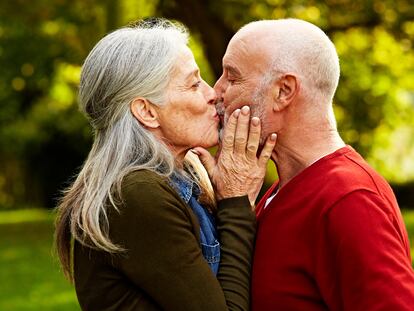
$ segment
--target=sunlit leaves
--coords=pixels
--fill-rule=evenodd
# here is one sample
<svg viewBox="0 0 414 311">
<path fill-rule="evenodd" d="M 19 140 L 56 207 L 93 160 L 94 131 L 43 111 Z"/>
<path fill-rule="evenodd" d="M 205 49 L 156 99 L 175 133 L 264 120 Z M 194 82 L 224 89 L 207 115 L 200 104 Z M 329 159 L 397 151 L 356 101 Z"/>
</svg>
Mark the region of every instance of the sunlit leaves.
<svg viewBox="0 0 414 311">
<path fill-rule="evenodd" d="M 369 29 L 359 27 L 336 33 L 333 38 L 341 60 L 342 75 L 340 85 L 335 100 L 337 116 L 341 133 L 345 140 L 367 155 L 370 162 L 391 181 L 400 181 L 414 178 L 414 166 L 410 165 L 414 148 L 414 143 L 410 137 L 414 137 L 414 131 L 412 124 L 414 118 L 413 105 L 413 98 L 414 86 L 411 82 L 414 78 L 414 54 L 406 49 L 405 43 L 399 41 L 388 31 L 382 27 L 377 27 Z"/>
<path fill-rule="evenodd" d="M 242 1 L 238 6 L 233 0 L 225 0 L 211 5 L 216 14 L 222 16 L 235 31 L 244 24 L 252 20 L 289 17 L 305 19 L 321 27 L 331 36 L 337 48 L 341 62 L 341 80 L 334 102 L 340 133 L 346 141 L 367 157 L 372 164 L 391 181 L 400 181 L 414 178 L 414 167 L 403 163 L 411 163 L 414 142 L 408 137 L 414 137 L 414 103 L 413 99 L 414 89 L 414 54 L 412 47 L 414 36 L 414 6 L 410 0 L 389 0 L 359 1 L 345 0 L 307 1 L 297 0 L 293 1 L 275 0 L 253 1 Z"/>
<path fill-rule="evenodd" d="M 16 0 L 0 2 L 0 65 L 2 72 L 0 79 L 0 160 L 7 164 L 7 179 L 4 167 L 0 174 L 0 196 L 4 197 L 6 189 L 18 199 L 24 196 L 25 185 L 30 184 L 25 178 L 25 165 L 31 165 L 31 157 L 54 159 L 62 145 L 56 146 L 56 137 L 64 142 L 72 156 L 84 157 L 91 139 L 91 132 L 86 120 L 78 111 L 76 98 L 80 67 L 87 54 L 99 39 L 113 29 L 143 17 L 158 15 L 157 6 L 162 2 L 176 8 L 179 0 L 105 0 L 42 0 L 34 1 Z M 341 60 L 341 80 L 334 101 L 335 112 L 342 137 L 368 158 L 369 162 L 391 181 L 402 182 L 414 179 L 413 155 L 414 145 L 414 53 L 413 49 L 414 31 L 414 6 L 411 0 L 381 0 L 363 1 L 341 0 L 293 0 L 233 0 L 207 1 L 203 2 L 203 14 L 213 16 L 234 31 L 251 20 L 294 17 L 304 19 L 321 27 L 334 41 Z M 197 29 L 189 29 L 192 34 L 190 44 L 204 79 L 212 85 L 215 79 L 206 52 L 207 43 Z M 181 11 L 186 12 L 186 7 L 178 7 Z M 225 40 L 217 35 L 217 40 Z"/>
<path fill-rule="evenodd" d="M 142 18 L 150 16 L 154 16 L 156 11 L 156 7 L 158 2 L 157 0 L 148 1 L 144 0 L 123 0 L 119 2 L 121 13 L 120 19 L 122 24 L 126 24 L 136 20 Z"/>
</svg>

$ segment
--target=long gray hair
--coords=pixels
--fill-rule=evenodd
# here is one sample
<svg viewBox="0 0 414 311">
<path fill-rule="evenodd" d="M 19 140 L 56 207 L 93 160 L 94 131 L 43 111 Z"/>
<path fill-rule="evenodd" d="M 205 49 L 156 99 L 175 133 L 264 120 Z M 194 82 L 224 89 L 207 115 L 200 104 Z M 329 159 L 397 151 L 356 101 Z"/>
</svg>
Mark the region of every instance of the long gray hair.
<svg viewBox="0 0 414 311">
<path fill-rule="evenodd" d="M 188 35 L 186 29 L 181 25 L 160 19 L 139 23 L 110 33 L 98 42 L 86 59 L 82 68 L 79 93 L 79 102 L 81 110 L 88 118 L 94 130 L 94 143 L 81 171 L 72 185 L 66 190 L 58 208 L 55 237 L 56 247 L 64 272 L 69 279 L 73 280 L 71 265 L 71 237 L 85 245 L 112 253 L 122 251 L 121 247 L 112 243 L 108 236 L 108 228 L 107 207 L 108 203 L 116 209 L 120 199 L 120 186 L 123 178 L 132 171 L 146 169 L 168 177 L 175 169 L 174 159 L 168 148 L 158 140 L 136 120 L 130 110 L 131 101 L 137 97 L 142 97 L 159 106 L 165 102 L 165 95 L 171 72 L 177 58 L 178 47 L 188 43 Z M 200 170 L 196 159 L 191 158 L 195 171 Z M 206 175 L 201 172 L 202 186 L 206 185 Z M 208 193 L 212 191 L 211 186 L 206 186 Z"/>
</svg>

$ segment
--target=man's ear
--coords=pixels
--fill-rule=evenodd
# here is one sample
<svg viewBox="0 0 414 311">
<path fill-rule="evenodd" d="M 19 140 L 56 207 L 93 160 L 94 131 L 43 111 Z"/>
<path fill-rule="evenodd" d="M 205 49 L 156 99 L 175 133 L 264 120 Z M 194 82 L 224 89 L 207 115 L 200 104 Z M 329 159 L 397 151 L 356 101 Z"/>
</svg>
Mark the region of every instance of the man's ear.
<svg viewBox="0 0 414 311">
<path fill-rule="evenodd" d="M 300 88 L 300 84 L 299 80 L 296 75 L 290 74 L 284 74 L 278 79 L 274 82 L 273 91 L 272 98 L 273 96 L 273 111 L 281 111 L 287 107 L 291 103 L 298 93 Z"/>
<path fill-rule="evenodd" d="M 157 112 L 155 108 L 146 98 L 138 97 L 131 102 L 130 106 L 131 112 L 138 121 L 143 125 L 148 128 L 158 128 L 160 125 L 158 120 L 158 116 Z"/>
</svg>

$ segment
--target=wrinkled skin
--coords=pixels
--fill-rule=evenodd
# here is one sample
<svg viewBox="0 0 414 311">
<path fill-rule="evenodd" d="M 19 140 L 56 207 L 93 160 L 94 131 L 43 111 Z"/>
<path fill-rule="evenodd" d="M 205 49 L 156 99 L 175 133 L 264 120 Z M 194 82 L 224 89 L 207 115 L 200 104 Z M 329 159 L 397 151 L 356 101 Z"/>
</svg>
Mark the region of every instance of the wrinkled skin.
<svg viewBox="0 0 414 311">
<path fill-rule="evenodd" d="M 250 121 L 250 108 L 246 106 L 241 109 L 236 109 L 229 118 L 225 128 L 222 143 L 221 150 L 216 160 L 203 148 L 195 148 L 194 150 L 199 156 L 206 169 L 215 188 L 216 196 L 218 200 L 233 197 L 237 197 L 248 195 L 250 203 L 253 206 L 260 190 L 266 170 L 266 166 L 271 155 L 276 142 L 276 134 L 270 135 L 262 149 L 260 154 L 257 158 L 257 152 L 259 147 L 261 127 L 259 119 L 255 117 Z"/>
</svg>

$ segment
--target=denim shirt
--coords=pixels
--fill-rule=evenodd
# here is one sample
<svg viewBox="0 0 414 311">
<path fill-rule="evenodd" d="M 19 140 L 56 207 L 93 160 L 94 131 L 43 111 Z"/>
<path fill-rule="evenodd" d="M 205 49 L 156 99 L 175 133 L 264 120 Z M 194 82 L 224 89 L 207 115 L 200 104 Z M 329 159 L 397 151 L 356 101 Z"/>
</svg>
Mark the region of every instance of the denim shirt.
<svg viewBox="0 0 414 311">
<path fill-rule="evenodd" d="M 174 172 L 170 179 L 174 188 L 180 196 L 191 208 L 197 217 L 200 225 L 200 244 L 203 256 L 215 275 L 217 275 L 220 261 L 220 245 L 218 241 L 215 220 L 212 214 L 201 205 L 197 200 L 201 191 L 196 183 L 179 175 Z"/>
</svg>

